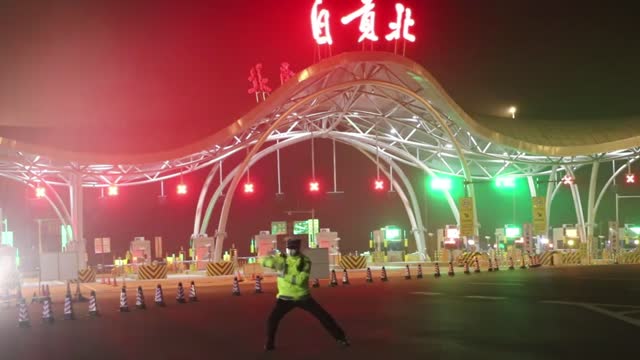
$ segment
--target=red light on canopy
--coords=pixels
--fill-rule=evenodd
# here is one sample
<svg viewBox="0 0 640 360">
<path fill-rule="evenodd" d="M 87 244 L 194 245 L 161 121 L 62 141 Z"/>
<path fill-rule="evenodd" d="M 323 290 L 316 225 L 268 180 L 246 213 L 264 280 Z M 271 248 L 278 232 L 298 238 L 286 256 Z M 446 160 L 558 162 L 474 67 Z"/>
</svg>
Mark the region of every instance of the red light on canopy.
<svg viewBox="0 0 640 360">
<path fill-rule="evenodd" d="M 319 183 L 317 181 L 313 180 L 314 181 L 309 182 L 309 191 L 312 192 L 319 192 Z"/>
<path fill-rule="evenodd" d="M 569 175 L 565 175 L 561 180 L 562 184 L 567 185 L 572 185 L 574 182 L 574 178 Z"/>
<path fill-rule="evenodd" d="M 45 197 L 46 192 L 45 188 L 38 186 L 35 190 L 35 194 L 37 198 L 41 198 Z"/>
<path fill-rule="evenodd" d="M 118 187 L 115 185 L 110 185 L 108 188 L 108 195 L 111 196 L 117 196 L 118 194 Z"/>
<path fill-rule="evenodd" d="M 631 184 L 631 183 L 635 183 L 635 174 L 631 173 L 627 173 L 629 174 L 626 174 L 626 183 Z"/>
<path fill-rule="evenodd" d="M 246 194 L 250 194 L 254 193 L 254 184 L 250 182 L 248 182 L 244 184 L 244 193 Z"/>
<path fill-rule="evenodd" d="M 177 194 L 178 194 L 182 195 L 187 194 L 187 185 L 183 183 L 181 183 L 177 185 Z"/>
<path fill-rule="evenodd" d="M 379 179 L 375 179 L 374 182 L 374 190 L 379 191 L 384 190 L 385 186 L 384 180 Z"/>
</svg>

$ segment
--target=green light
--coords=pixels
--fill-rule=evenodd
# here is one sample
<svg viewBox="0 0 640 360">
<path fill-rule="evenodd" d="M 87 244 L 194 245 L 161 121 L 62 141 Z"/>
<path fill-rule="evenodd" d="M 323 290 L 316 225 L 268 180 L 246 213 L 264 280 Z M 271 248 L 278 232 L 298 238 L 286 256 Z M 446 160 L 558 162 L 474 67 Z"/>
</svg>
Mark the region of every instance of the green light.
<svg viewBox="0 0 640 360">
<path fill-rule="evenodd" d="M 402 236 L 402 234 L 401 229 L 396 227 L 390 226 L 386 227 L 385 228 L 385 239 L 388 240 L 401 240 Z"/>
<path fill-rule="evenodd" d="M 521 237 L 521 229 L 518 227 L 514 225 L 506 225 L 505 228 L 505 238 L 517 238 Z"/>
<path fill-rule="evenodd" d="M 510 188 L 514 188 L 515 186 L 516 178 L 509 176 L 506 176 L 502 177 L 497 177 L 495 183 L 497 187 Z"/>
<path fill-rule="evenodd" d="M 629 226 L 629 230 L 635 234 L 638 235 L 640 235 L 640 226 L 631 226 L 630 228 Z"/>
<path fill-rule="evenodd" d="M 449 191 L 451 188 L 451 179 L 447 178 L 443 178 L 433 177 L 431 179 L 431 190 Z"/>
</svg>

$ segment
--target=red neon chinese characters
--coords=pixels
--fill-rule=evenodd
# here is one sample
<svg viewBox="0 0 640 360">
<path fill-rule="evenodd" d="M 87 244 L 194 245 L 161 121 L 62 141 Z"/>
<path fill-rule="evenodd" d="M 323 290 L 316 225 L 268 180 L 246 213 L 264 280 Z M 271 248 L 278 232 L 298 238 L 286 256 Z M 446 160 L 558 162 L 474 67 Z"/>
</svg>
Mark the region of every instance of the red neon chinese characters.
<svg viewBox="0 0 640 360">
<path fill-rule="evenodd" d="M 415 24 L 415 20 L 411 18 L 412 12 L 410 8 L 405 8 L 403 4 L 397 3 L 396 6 L 397 18 L 396 22 L 389 23 L 389 28 L 393 31 L 384 37 L 387 41 L 398 40 L 402 37 L 403 39 L 414 43 L 416 39 L 415 35 L 409 33 L 409 27 L 414 26 Z M 404 16 L 404 22 L 403 19 L 403 14 Z"/>
<path fill-rule="evenodd" d="M 318 11 L 318 6 L 322 4 L 324 0 L 315 0 L 311 13 L 311 21 L 313 36 L 317 44 L 320 45 L 326 44 L 331 45 L 333 43 L 330 31 L 329 22 L 329 11 L 325 9 Z"/>
<path fill-rule="evenodd" d="M 375 13 L 373 10 L 375 6 L 372 0 L 361 0 L 363 4 L 361 8 L 348 15 L 341 18 L 341 22 L 346 25 L 351 22 L 358 17 L 361 17 L 359 28 L 360 32 L 362 33 L 357 42 L 361 42 L 366 39 L 372 41 L 378 41 L 378 37 L 375 33 Z"/>
</svg>

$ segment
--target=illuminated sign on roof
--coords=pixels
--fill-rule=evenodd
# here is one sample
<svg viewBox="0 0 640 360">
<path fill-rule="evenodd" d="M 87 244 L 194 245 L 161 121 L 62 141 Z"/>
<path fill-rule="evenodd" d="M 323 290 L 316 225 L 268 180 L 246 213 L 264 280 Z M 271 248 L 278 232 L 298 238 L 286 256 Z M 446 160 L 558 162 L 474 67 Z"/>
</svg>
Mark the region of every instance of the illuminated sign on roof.
<svg viewBox="0 0 640 360">
<path fill-rule="evenodd" d="M 380 38 L 376 33 L 376 13 L 375 9 L 376 5 L 375 0 L 361 0 L 361 6 L 350 13 L 340 18 L 341 24 L 346 26 L 359 18 L 359 26 L 360 36 L 357 42 L 362 42 L 366 40 L 373 42 L 377 42 Z M 410 28 L 415 25 L 415 21 L 412 17 L 412 10 L 401 3 L 395 3 L 395 10 L 396 14 L 395 21 L 388 23 L 388 32 L 384 36 L 385 40 L 389 42 L 401 40 L 415 42 L 416 36 L 410 32 Z M 333 45 L 333 40 L 330 28 L 330 11 L 324 7 L 323 0 L 314 0 L 311 10 L 311 22 L 312 32 L 314 39 L 318 45 Z"/>
</svg>

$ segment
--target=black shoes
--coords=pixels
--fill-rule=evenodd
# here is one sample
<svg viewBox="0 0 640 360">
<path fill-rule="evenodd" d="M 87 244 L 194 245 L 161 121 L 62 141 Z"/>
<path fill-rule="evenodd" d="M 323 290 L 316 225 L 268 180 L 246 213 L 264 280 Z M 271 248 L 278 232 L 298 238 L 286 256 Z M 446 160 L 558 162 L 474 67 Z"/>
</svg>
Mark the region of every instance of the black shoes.
<svg viewBox="0 0 640 360">
<path fill-rule="evenodd" d="M 345 338 L 346 339 L 341 339 L 337 340 L 338 345 L 340 345 L 342 347 L 348 347 L 350 346 L 350 342 Z"/>
<path fill-rule="evenodd" d="M 268 351 L 272 351 L 275 350 L 275 346 L 273 344 L 269 344 L 269 343 L 264 346 L 264 350 L 268 352 Z"/>
</svg>

